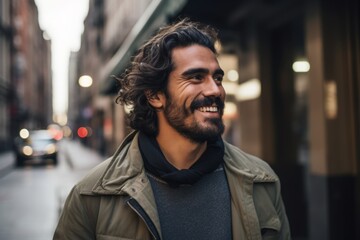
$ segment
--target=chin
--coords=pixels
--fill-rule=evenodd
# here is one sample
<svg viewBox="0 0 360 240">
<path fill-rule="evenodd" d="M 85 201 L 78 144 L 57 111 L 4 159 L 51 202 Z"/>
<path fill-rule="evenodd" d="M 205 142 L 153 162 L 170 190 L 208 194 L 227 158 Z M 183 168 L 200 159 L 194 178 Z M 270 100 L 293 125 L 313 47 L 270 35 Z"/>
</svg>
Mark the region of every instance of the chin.
<svg viewBox="0 0 360 240">
<path fill-rule="evenodd" d="M 192 139 L 195 141 L 200 142 L 211 142 L 215 141 L 221 137 L 221 135 L 219 134 L 204 134 L 202 135 L 198 135 L 196 139 Z"/>
<path fill-rule="evenodd" d="M 192 141 L 197 142 L 215 141 L 216 140 L 220 137 L 224 131 L 224 129 L 223 125 L 220 127 L 211 126 L 201 127 L 194 131 L 188 132 L 187 132 L 186 136 L 192 140 Z"/>
</svg>

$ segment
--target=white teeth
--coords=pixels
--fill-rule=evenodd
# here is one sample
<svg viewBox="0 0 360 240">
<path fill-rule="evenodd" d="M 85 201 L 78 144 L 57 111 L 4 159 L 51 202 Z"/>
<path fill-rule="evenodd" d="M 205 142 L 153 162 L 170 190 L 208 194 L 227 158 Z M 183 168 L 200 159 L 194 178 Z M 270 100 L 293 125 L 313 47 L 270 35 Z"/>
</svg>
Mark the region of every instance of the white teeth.
<svg viewBox="0 0 360 240">
<path fill-rule="evenodd" d="M 218 107 L 214 106 L 210 106 L 212 107 L 201 107 L 200 106 L 199 111 L 204 112 L 218 112 Z"/>
</svg>

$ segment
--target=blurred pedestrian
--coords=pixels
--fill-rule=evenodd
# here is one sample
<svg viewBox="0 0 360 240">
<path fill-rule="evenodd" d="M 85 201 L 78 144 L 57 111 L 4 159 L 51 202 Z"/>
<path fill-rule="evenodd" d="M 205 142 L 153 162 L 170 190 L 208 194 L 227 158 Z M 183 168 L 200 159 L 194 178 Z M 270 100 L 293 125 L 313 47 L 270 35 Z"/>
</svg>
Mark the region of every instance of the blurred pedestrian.
<svg viewBox="0 0 360 240">
<path fill-rule="evenodd" d="M 185 19 L 162 28 L 140 48 L 129 69 L 121 80 L 121 88 L 117 101 L 132 107 L 129 117 L 129 124 L 135 131 L 127 137 L 113 156 L 95 168 L 91 173 L 75 186 L 68 197 L 53 239 L 218 239 L 290 239 L 290 231 L 280 191 L 280 182 L 277 176 L 265 162 L 240 150 L 221 139 L 224 128 L 222 118 L 224 107 L 225 93 L 222 83 L 224 73 L 218 63 L 216 50 L 217 32 L 211 27 Z"/>
</svg>

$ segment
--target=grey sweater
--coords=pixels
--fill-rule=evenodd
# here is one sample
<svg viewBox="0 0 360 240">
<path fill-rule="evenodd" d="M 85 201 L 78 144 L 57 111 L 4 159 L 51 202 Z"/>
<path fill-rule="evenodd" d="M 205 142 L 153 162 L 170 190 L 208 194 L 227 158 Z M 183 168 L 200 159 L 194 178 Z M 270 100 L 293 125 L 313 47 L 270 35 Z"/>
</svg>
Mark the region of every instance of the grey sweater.
<svg viewBox="0 0 360 240">
<path fill-rule="evenodd" d="M 225 239 L 232 239 L 231 230 L 231 205 L 230 194 L 225 173 L 222 167 L 213 172 L 202 177 L 199 181 L 192 185 L 182 185 L 178 187 L 172 187 L 161 180 L 149 174 L 149 177 L 154 194 L 160 221 L 161 228 L 163 239 L 168 240 L 174 240 L 179 239 L 184 240 L 197 239 L 195 240 L 210 239 L 218 240 Z"/>
</svg>

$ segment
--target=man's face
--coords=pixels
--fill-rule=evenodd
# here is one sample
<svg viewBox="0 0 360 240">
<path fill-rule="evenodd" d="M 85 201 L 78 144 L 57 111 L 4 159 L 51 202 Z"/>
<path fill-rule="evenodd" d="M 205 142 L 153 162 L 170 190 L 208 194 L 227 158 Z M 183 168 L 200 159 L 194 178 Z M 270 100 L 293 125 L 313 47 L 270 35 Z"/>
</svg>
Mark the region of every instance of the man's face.
<svg viewBox="0 0 360 240">
<path fill-rule="evenodd" d="M 225 92 L 222 84 L 223 72 L 219 65 L 215 55 L 210 49 L 199 45 L 193 45 L 186 47 L 180 47 L 173 49 L 172 54 L 174 69 L 169 75 L 164 113 L 166 119 L 169 125 L 184 136 L 195 142 L 202 142 L 214 139 L 221 135 L 225 129 L 222 120 L 224 106 Z"/>
</svg>

